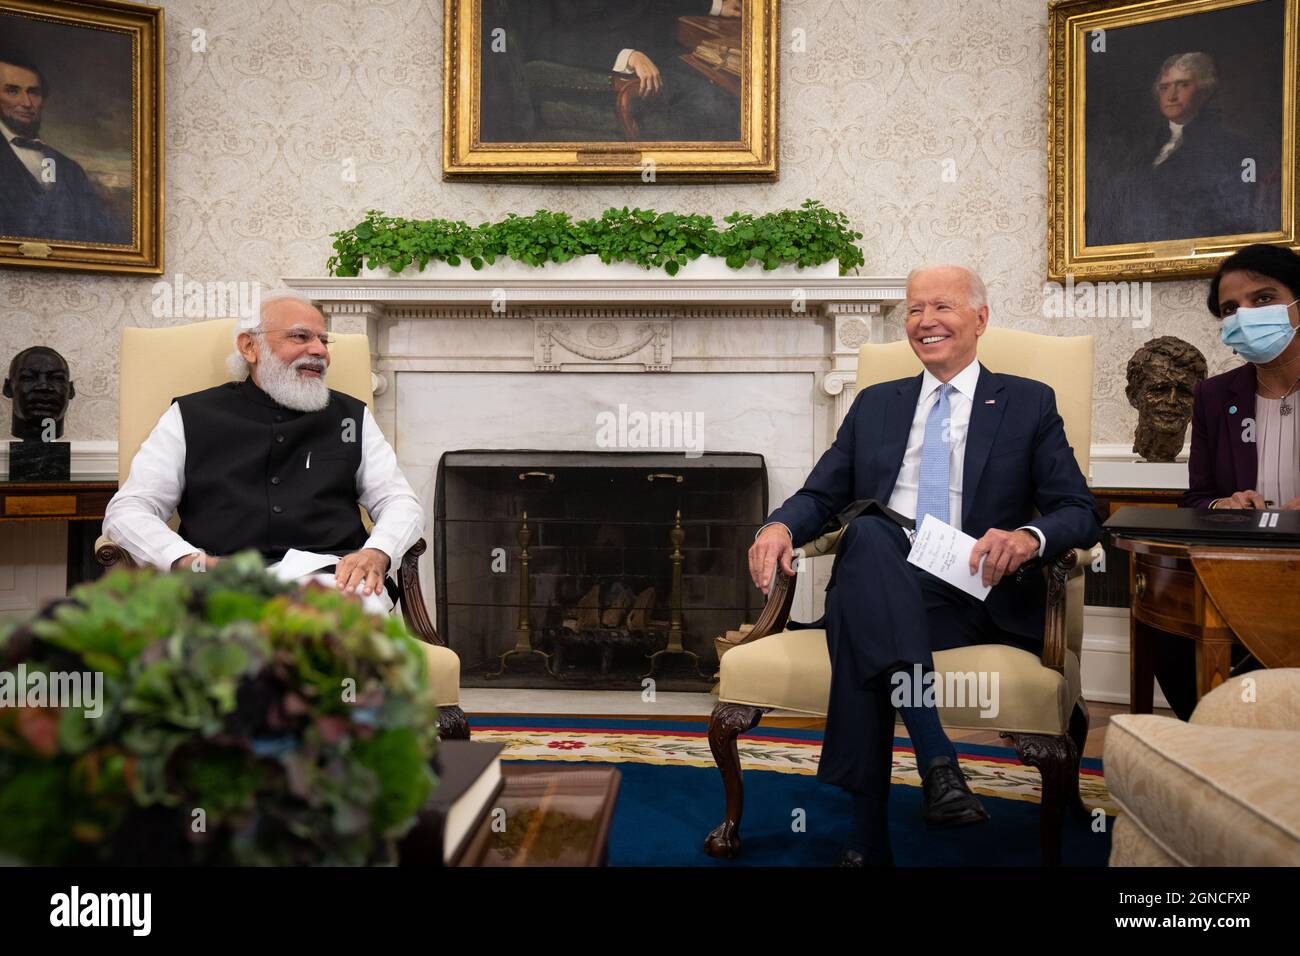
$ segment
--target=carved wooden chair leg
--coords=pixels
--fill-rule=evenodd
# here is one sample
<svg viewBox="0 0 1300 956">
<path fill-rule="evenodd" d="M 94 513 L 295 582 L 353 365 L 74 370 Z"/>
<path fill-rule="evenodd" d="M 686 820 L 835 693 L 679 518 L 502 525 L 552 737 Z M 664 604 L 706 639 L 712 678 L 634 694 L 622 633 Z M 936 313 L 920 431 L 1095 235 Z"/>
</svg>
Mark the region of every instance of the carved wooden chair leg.
<svg viewBox="0 0 1300 956">
<path fill-rule="evenodd" d="M 1073 740 L 1067 736 L 1058 737 L 1030 734 L 1016 735 L 1003 733 L 999 736 L 1014 738 L 1020 762 L 1038 769 L 1042 780 L 1042 799 L 1040 813 L 1040 842 L 1043 866 L 1059 866 L 1061 858 L 1061 835 L 1070 770 L 1078 765 Z"/>
<path fill-rule="evenodd" d="M 737 746 L 737 738 L 739 734 L 756 726 L 765 712 L 763 708 L 720 702 L 713 709 L 709 725 L 709 740 L 712 753 L 723 779 L 726 801 L 726 814 L 724 819 L 705 839 L 705 850 L 711 857 L 732 858 L 740 853 L 739 825 L 743 811 L 743 781 Z"/>
<path fill-rule="evenodd" d="M 1074 761 L 1067 791 L 1067 801 L 1070 812 L 1079 820 L 1086 821 L 1090 819 L 1091 815 L 1089 810 L 1082 800 L 1079 786 L 1080 780 L 1080 765 L 1086 745 L 1090 721 L 1090 715 L 1085 701 L 1081 698 L 1077 701 L 1071 716 L 1068 732 L 1074 746 Z"/>
<path fill-rule="evenodd" d="M 470 739 L 470 729 L 463 711 L 459 706 L 448 706 L 438 708 L 438 730 L 440 738 L 447 739 L 466 740 Z"/>
</svg>

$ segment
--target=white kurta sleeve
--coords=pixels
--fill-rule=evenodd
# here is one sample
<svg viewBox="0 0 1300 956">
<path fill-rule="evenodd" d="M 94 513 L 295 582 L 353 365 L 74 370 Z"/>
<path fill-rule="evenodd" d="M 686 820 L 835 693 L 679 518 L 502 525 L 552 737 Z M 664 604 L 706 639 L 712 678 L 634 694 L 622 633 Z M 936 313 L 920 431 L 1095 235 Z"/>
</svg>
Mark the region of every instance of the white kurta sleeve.
<svg viewBox="0 0 1300 956">
<path fill-rule="evenodd" d="M 127 479 L 108 504 L 103 523 L 104 534 L 128 552 L 137 563 L 167 571 L 177 559 L 200 550 L 186 541 L 166 524 L 178 504 L 184 489 L 184 471 L 186 448 L 183 422 L 179 406 L 173 402 L 134 456 Z"/>
<path fill-rule="evenodd" d="M 423 509 L 417 496 L 399 469 L 394 450 L 385 438 L 367 405 L 365 409 L 362 431 L 363 444 L 361 462 L 355 475 L 359 503 L 365 507 L 374 523 L 371 533 L 364 547 L 381 550 L 390 557 L 389 573 L 394 573 L 404 554 L 423 533 Z"/>
</svg>

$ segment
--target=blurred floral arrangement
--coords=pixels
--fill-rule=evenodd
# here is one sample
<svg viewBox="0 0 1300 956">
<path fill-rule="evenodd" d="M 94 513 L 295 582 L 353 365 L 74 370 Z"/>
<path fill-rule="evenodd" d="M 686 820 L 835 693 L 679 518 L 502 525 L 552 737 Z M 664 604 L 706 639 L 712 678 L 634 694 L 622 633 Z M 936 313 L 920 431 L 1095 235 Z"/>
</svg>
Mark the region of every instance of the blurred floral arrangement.
<svg viewBox="0 0 1300 956">
<path fill-rule="evenodd" d="M 80 707 L 0 707 L 0 857 L 27 864 L 288 865 L 353 865 L 397 863 L 397 842 L 413 825 L 437 783 L 429 765 L 436 743 L 436 709 L 426 684 L 423 654 L 398 618 L 370 616 L 357 601 L 327 588 L 282 583 L 264 571 L 260 557 L 251 551 L 222 562 L 204 573 L 115 570 L 50 606 L 25 625 L 0 625 L 0 671 L 55 674 L 102 672 L 102 712 L 96 718 Z"/>
</svg>

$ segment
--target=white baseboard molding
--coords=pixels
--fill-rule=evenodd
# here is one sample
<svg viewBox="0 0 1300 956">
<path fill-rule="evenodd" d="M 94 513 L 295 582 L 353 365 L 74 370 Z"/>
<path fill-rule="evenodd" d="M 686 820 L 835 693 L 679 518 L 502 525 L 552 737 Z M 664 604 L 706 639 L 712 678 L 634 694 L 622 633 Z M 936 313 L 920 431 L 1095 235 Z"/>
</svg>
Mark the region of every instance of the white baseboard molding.
<svg viewBox="0 0 1300 956">
<path fill-rule="evenodd" d="M 1084 614 L 1084 637 L 1082 649 L 1081 674 L 1083 696 L 1087 700 L 1126 705 L 1130 703 L 1130 656 L 1129 611 L 1124 608 L 1109 608 L 1086 606 Z M 1168 704 L 1157 684 L 1155 689 L 1154 706 L 1167 708 Z"/>
</svg>

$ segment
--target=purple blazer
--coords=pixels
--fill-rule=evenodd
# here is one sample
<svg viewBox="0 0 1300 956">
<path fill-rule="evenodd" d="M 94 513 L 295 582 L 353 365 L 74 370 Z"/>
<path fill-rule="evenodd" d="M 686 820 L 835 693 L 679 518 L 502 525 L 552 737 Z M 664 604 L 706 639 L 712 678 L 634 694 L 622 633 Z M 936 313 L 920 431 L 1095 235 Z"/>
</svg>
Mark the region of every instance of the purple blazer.
<svg viewBox="0 0 1300 956">
<path fill-rule="evenodd" d="M 1254 419 L 1256 408 L 1256 366 L 1248 363 L 1229 371 L 1206 379 L 1197 385 L 1194 391 L 1191 446 L 1189 460 L 1189 488 L 1181 500 L 1184 507 L 1208 508 L 1213 499 L 1230 496 L 1236 492 L 1254 489 L 1257 477 L 1257 445 L 1243 440 L 1245 419 Z"/>
</svg>

